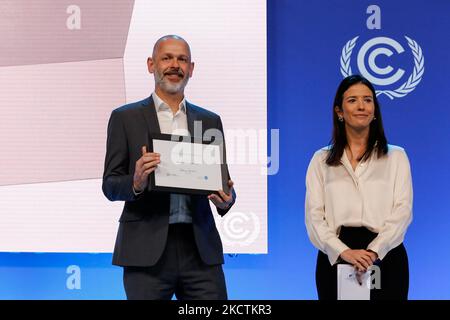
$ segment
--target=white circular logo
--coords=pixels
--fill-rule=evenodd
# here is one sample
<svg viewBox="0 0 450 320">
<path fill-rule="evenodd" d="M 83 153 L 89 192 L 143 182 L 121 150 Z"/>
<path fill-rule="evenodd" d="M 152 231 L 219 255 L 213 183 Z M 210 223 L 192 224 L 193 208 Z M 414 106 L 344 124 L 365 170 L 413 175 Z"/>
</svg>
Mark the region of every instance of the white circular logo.
<svg viewBox="0 0 450 320">
<path fill-rule="evenodd" d="M 400 43 L 393 39 L 385 37 L 377 37 L 368 41 L 362 45 L 357 55 L 357 65 L 361 75 L 375 85 L 382 86 L 388 86 L 393 84 L 400 80 L 406 71 L 400 68 L 394 71 L 393 67 L 389 65 L 382 68 L 376 64 L 376 58 L 381 55 L 389 57 L 395 53 L 399 54 L 404 52 L 404 49 Z M 414 67 L 413 71 L 405 83 L 401 84 L 396 90 L 376 90 L 377 97 L 382 94 L 387 95 L 390 99 L 403 97 L 414 90 L 421 80 L 424 72 L 424 58 L 421 47 L 411 38 L 405 36 L 414 58 Z M 340 62 L 340 67 L 341 74 L 345 77 L 352 75 L 350 63 L 352 52 L 359 37 L 357 36 L 346 43 L 342 50 Z M 385 77 L 377 77 L 372 74 L 380 75 Z M 368 66 L 366 66 L 366 56 Z M 377 48 L 370 50 L 376 46 Z M 391 74 L 389 77 L 385 76 Z"/>
<path fill-rule="evenodd" d="M 230 212 L 221 219 L 217 220 L 219 227 L 221 230 L 222 240 L 224 244 L 229 245 L 237 245 L 242 247 L 247 246 L 253 243 L 259 235 L 260 231 L 260 221 L 258 217 L 255 213 L 251 212 L 247 213 L 237 212 Z"/>
</svg>

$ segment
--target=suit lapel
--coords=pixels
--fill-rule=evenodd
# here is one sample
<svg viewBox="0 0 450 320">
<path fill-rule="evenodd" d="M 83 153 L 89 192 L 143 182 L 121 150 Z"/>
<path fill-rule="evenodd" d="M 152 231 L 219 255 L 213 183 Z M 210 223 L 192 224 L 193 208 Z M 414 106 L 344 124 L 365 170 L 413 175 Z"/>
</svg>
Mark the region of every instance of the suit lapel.
<svg viewBox="0 0 450 320">
<path fill-rule="evenodd" d="M 195 121 L 201 121 L 201 118 L 198 112 L 195 107 L 186 101 L 186 107 L 188 127 L 189 132 L 191 136 L 197 139 L 201 139 L 203 137 L 204 129 L 202 125 L 201 129 L 198 123 L 196 128 L 195 123 Z"/>
<path fill-rule="evenodd" d="M 147 124 L 150 133 L 161 133 L 161 132 L 157 116 L 156 111 L 155 105 L 152 97 L 150 95 L 150 97 L 143 101 L 143 108 L 141 109 Z"/>
<path fill-rule="evenodd" d="M 191 136 L 194 137 L 194 141 L 202 140 L 204 129 L 202 125 L 201 130 L 198 123 L 197 125 L 197 132 L 195 132 L 195 124 L 194 126 L 195 121 L 201 121 L 201 117 L 196 107 L 192 105 L 186 101 L 186 106 L 187 120 L 188 130 Z M 201 202 L 198 200 L 205 198 L 205 196 L 193 195 L 191 196 L 192 206 L 194 209 L 192 212 L 192 217 L 193 221 L 197 221 L 197 216 L 196 212 L 199 212 L 199 206 Z"/>
</svg>

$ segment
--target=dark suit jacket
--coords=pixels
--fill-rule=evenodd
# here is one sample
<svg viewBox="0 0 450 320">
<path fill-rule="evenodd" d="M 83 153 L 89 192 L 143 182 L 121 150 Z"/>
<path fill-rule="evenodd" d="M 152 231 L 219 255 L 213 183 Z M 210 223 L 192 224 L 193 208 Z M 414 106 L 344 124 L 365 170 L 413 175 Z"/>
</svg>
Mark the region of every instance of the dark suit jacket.
<svg viewBox="0 0 450 320">
<path fill-rule="evenodd" d="M 114 110 L 111 115 L 108 126 L 107 146 L 102 189 L 106 197 L 112 201 L 125 201 L 118 232 L 113 257 L 113 264 L 123 266 L 154 266 L 161 256 L 165 247 L 168 232 L 170 205 L 170 194 L 166 193 L 145 191 L 136 197 L 132 189 L 136 161 L 142 156 L 141 146 L 149 146 L 149 134 L 154 133 L 160 133 L 160 129 L 153 99 L 150 97 L 141 101 L 129 104 Z M 214 221 L 207 196 L 192 196 L 192 222 L 195 239 L 201 259 L 208 265 L 219 264 L 223 263 L 223 250 L 221 240 Z M 188 126 L 191 136 L 195 137 L 201 133 L 194 133 L 194 121 L 202 121 L 202 134 L 207 130 L 213 128 L 223 132 L 220 116 L 187 102 L 186 106 Z M 223 216 L 229 210 L 222 210 L 218 209 L 218 213 Z"/>
</svg>

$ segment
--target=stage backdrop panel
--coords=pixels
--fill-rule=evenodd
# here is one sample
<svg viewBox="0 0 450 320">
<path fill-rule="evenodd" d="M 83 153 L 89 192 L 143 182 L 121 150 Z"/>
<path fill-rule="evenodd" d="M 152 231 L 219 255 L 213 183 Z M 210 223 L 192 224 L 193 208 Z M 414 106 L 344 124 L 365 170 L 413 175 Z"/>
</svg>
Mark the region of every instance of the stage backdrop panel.
<svg viewBox="0 0 450 320">
<path fill-rule="evenodd" d="M 124 104 L 148 97 L 154 89 L 153 78 L 147 71 L 146 61 L 156 40 L 165 34 L 179 34 L 191 44 L 195 70 L 186 92 L 189 101 L 218 113 L 224 125 L 230 171 L 239 199 L 225 218 L 215 217 L 227 253 L 267 253 L 267 177 L 265 170 L 267 162 L 266 137 L 266 9 L 264 1 L 196 1 L 186 5 L 186 1 L 112 1 L 100 0 L 60 1 L 40 0 L 36 1 L 1 1 L 0 6 L 0 84 L 3 92 L 0 98 L 0 219 L 0 252 L 112 252 L 122 206 L 121 202 L 111 203 L 101 193 L 101 179 L 103 171 L 108 120 L 112 110 Z"/>
</svg>

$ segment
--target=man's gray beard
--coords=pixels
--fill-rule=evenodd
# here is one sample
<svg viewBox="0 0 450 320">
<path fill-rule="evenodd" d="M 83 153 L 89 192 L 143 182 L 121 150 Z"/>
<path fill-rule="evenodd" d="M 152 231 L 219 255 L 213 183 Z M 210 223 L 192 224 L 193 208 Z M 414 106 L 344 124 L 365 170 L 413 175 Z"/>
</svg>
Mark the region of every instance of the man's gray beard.
<svg viewBox="0 0 450 320">
<path fill-rule="evenodd" d="M 187 84 L 189 80 L 189 78 L 187 75 L 181 82 L 177 83 L 172 83 L 168 80 L 167 79 L 163 79 L 163 75 L 160 75 L 156 70 L 154 73 L 155 83 L 160 86 L 163 91 L 172 94 L 183 92 L 183 91 Z"/>
</svg>

